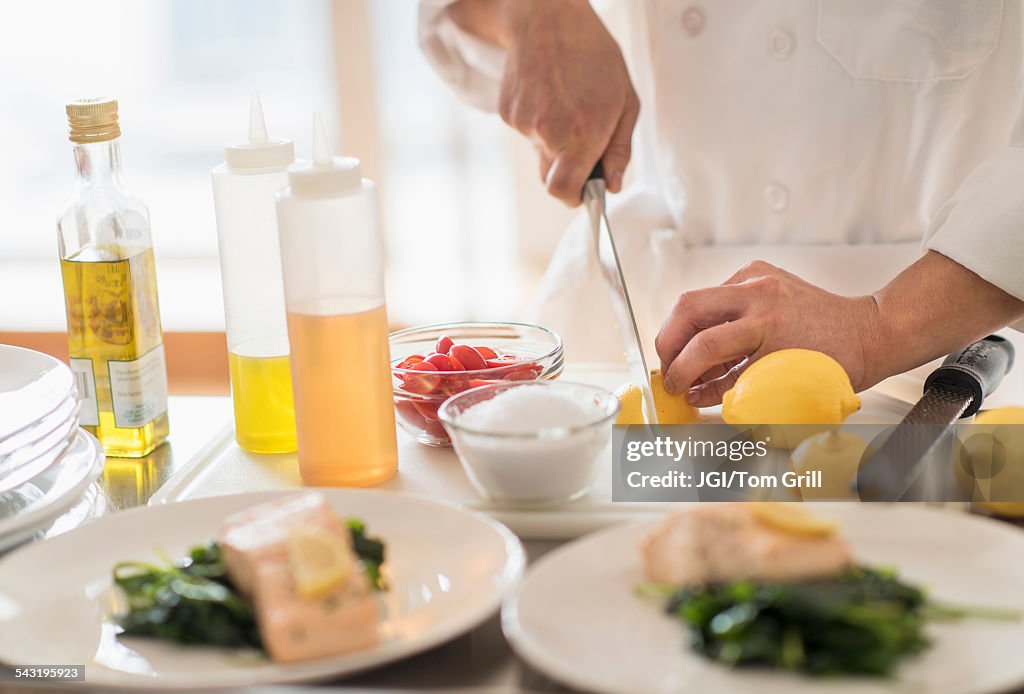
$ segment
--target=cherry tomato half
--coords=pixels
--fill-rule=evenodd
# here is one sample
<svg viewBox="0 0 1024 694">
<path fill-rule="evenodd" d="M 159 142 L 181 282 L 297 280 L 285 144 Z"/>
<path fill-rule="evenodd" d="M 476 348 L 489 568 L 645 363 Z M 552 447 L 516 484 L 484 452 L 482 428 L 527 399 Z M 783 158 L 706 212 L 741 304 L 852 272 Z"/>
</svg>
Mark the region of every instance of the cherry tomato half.
<svg viewBox="0 0 1024 694">
<path fill-rule="evenodd" d="M 438 375 L 429 373 L 419 374 L 407 373 L 404 382 L 404 389 L 410 392 L 423 395 L 431 393 L 436 387 L 440 379 Z M 410 367 L 410 371 L 437 372 L 437 368 L 431 363 L 425 361 L 414 364 Z"/>
<path fill-rule="evenodd" d="M 435 347 L 435 352 L 443 355 L 447 355 L 453 345 L 453 340 L 445 334 L 437 340 Z"/>
<path fill-rule="evenodd" d="M 455 370 L 452 360 L 445 354 L 439 353 L 433 353 L 424 358 L 424 363 L 429 363 L 435 366 L 438 371 L 451 371 Z"/>
<path fill-rule="evenodd" d="M 424 357 L 418 354 L 414 354 L 406 358 L 399 363 L 396 368 L 403 369 L 407 369 L 411 368 L 415 364 L 424 361 Z"/>
<path fill-rule="evenodd" d="M 486 368 L 486 363 L 483 357 L 473 347 L 466 345 L 454 345 L 450 350 L 450 355 L 455 357 L 464 365 L 466 370 L 476 370 Z"/>
<path fill-rule="evenodd" d="M 467 376 L 464 373 L 457 371 L 448 372 L 441 376 L 441 380 L 437 387 L 435 392 L 450 396 L 460 392 L 466 389 L 468 380 Z"/>
<path fill-rule="evenodd" d="M 438 409 L 441 403 L 439 402 L 415 402 L 415 408 L 418 414 L 427 422 L 437 421 L 438 417 L 437 416 Z"/>
<path fill-rule="evenodd" d="M 486 360 L 497 359 L 499 355 L 495 350 L 489 347 L 483 346 L 474 346 L 474 349 Z"/>
<path fill-rule="evenodd" d="M 486 368 L 496 368 L 521 363 L 523 359 L 514 355 L 501 355 L 493 358 L 488 358 L 486 361 Z"/>
</svg>

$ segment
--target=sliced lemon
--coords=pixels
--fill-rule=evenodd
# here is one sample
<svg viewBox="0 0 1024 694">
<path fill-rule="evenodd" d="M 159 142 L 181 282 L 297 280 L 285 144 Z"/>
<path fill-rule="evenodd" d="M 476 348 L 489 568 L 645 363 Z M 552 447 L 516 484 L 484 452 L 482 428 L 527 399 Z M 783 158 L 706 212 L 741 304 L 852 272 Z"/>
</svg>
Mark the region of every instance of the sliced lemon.
<svg viewBox="0 0 1024 694">
<path fill-rule="evenodd" d="M 684 395 L 672 395 L 665 390 L 663 377 L 659 369 L 650 369 L 650 383 L 655 404 L 656 412 L 660 424 L 664 425 L 688 423 L 696 419 L 699 411 L 687 402 Z M 620 401 L 621 408 L 616 424 L 645 424 L 642 402 L 642 392 L 636 383 L 628 383 L 621 387 L 616 393 Z"/>
<path fill-rule="evenodd" d="M 320 528 L 297 528 L 289 533 L 286 542 L 286 546 L 289 563 L 300 596 L 307 599 L 316 599 L 331 593 L 347 581 L 353 570 L 355 563 L 351 548 L 343 537 Z"/>
<path fill-rule="evenodd" d="M 755 518 L 763 524 L 790 534 L 811 537 L 825 537 L 833 535 L 838 529 L 839 523 L 835 520 L 814 515 L 798 504 L 779 502 L 751 502 L 747 505 Z"/>
</svg>

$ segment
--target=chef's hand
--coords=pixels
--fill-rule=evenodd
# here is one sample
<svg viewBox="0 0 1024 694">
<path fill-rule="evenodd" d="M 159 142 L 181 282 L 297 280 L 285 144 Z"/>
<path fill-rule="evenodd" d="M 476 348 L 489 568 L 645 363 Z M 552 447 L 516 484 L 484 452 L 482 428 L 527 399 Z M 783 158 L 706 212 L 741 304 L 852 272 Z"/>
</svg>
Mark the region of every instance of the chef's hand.
<svg viewBox="0 0 1024 694">
<path fill-rule="evenodd" d="M 720 286 L 686 292 L 679 297 L 655 341 L 668 391 L 676 393 L 687 391 L 687 398 L 694 406 L 709 406 L 721 402 L 722 397 L 749 363 L 773 351 L 795 346 L 826 352 L 844 366 L 856 390 L 872 385 L 865 364 L 865 342 L 878 333 L 877 307 L 871 297 L 850 298 L 832 294 L 768 263 L 755 260 L 736 273 Z"/>
<path fill-rule="evenodd" d="M 631 152 L 631 139 L 640 107 L 619 47 L 586 0 L 460 0 L 447 8 L 450 18 L 463 29 L 507 49 L 507 60 L 501 88 L 499 112 L 504 121 L 531 139 L 539 153 L 541 177 L 550 194 L 571 206 L 579 205 L 582 187 L 597 161 L 602 162 L 609 191 L 618 193 Z"/>
<path fill-rule="evenodd" d="M 861 391 L 892 375 L 914 368 L 951 352 L 1024 317 L 1024 303 L 941 254 L 931 250 L 882 289 L 870 296 L 844 297 L 826 291 L 768 263 L 754 260 L 720 286 L 682 293 L 655 341 L 665 377 L 665 388 L 674 393 L 686 392 L 690 403 L 700 407 L 718 404 L 746 366 L 767 353 L 786 348 L 809 348 L 831 355 L 846 369 L 855 390 Z"/>
</svg>

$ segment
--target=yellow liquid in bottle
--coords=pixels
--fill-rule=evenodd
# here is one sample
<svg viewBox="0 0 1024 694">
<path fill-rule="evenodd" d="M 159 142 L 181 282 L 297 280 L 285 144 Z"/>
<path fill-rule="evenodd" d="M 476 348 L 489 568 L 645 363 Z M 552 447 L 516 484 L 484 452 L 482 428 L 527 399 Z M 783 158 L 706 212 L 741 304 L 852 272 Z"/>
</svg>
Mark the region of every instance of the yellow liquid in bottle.
<svg viewBox="0 0 1024 694">
<path fill-rule="evenodd" d="M 384 482 L 396 473 L 398 461 L 390 369 L 386 309 L 382 303 L 367 310 L 365 301 L 361 306 L 351 306 L 355 312 L 333 315 L 321 315 L 289 311 L 287 316 L 294 390 L 300 472 L 306 484 L 318 486 L 370 486 Z"/>
<path fill-rule="evenodd" d="M 167 439 L 169 429 L 166 408 L 166 368 L 164 362 L 154 262 L 151 248 L 122 259 L 119 248 L 101 249 L 86 247 L 72 257 L 60 260 L 66 303 L 70 358 L 91 361 L 92 382 L 87 384 L 79 379 L 80 396 L 86 400 L 83 409 L 94 399 L 99 424 L 82 426 L 98 438 L 108 455 L 116 457 L 144 457 Z M 160 381 L 160 388 L 120 401 L 120 408 L 115 408 L 115 393 L 142 386 Z M 82 412 L 83 423 L 89 420 Z M 122 375 L 112 379 L 112 374 Z"/>
<path fill-rule="evenodd" d="M 288 356 L 248 356 L 247 351 L 259 354 L 259 350 L 246 349 L 245 343 L 228 353 L 235 421 L 236 440 L 244 450 L 259 453 L 281 453 L 294 452 L 297 448 L 295 418 L 292 390 L 292 381 Z"/>
</svg>

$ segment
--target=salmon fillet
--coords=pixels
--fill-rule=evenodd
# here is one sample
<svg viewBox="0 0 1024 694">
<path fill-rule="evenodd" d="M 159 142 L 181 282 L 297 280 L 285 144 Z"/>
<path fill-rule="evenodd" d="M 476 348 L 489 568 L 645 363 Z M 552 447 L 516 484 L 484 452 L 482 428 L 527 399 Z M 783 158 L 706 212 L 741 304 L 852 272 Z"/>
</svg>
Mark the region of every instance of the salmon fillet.
<svg viewBox="0 0 1024 694">
<path fill-rule="evenodd" d="M 770 581 L 792 581 L 833 576 L 851 565 L 852 559 L 847 543 L 837 535 L 821 537 L 795 535 L 772 527 L 757 520 L 743 504 L 710 503 L 695 505 L 671 514 L 640 544 L 647 580 L 681 586 L 721 583 L 739 579 Z"/>
<path fill-rule="evenodd" d="M 296 527 L 317 528 L 349 537 L 343 522 L 327 503 L 323 496 L 317 493 L 306 493 L 251 507 L 231 515 L 223 523 L 218 541 L 221 547 L 225 565 L 234 584 L 243 595 L 252 596 L 258 565 L 268 562 L 287 562 L 286 540 L 290 531 Z"/>
<path fill-rule="evenodd" d="M 263 644 L 272 659 L 280 663 L 338 654 L 374 645 L 378 639 L 379 606 L 368 579 L 358 564 L 351 546 L 350 533 L 343 522 L 319 493 L 306 493 L 246 509 L 227 518 L 222 527 L 218 539 L 229 577 L 240 592 L 251 600 Z M 289 563 L 286 541 L 292 529 L 311 527 L 322 529 L 342 539 L 356 566 L 348 580 L 332 592 L 316 599 L 303 598 L 298 594 Z"/>
</svg>

